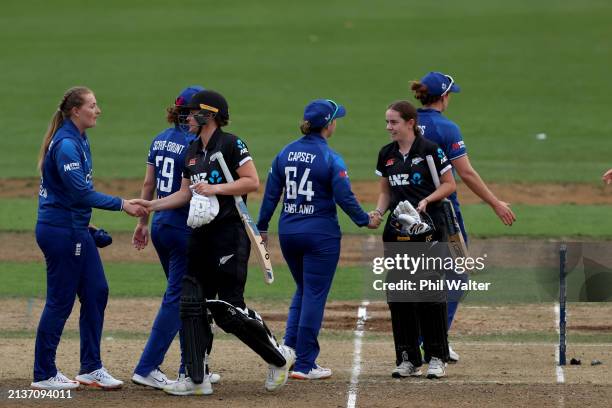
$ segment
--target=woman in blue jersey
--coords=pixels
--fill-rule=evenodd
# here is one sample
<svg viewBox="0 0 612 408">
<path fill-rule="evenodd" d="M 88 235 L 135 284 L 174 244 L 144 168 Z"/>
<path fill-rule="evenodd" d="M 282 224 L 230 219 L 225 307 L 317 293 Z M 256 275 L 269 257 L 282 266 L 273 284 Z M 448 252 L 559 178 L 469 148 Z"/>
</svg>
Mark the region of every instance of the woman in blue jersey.
<svg viewBox="0 0 612 408">
<path fill-rule="evenodd" d="M 460 89 L 451 76 L 438 72 L 430 72 L 419 81 L 412 81 L 411 88 L 416 98 L 420 101 L 424 108 L 418 109 L 418 126 L 423 136 L 439 145 L 451 162 L 453 169 L 460 177 L 467 187 L 491 207 L 495 213 L 505 225 L 511 226 L 516 218 L 509 204 L 498 199 L 487 186 L 478 173 L 472 166 L 467 153 L 466 147 L 459 128 L 454 122 L 441 114 L 448 109 L 452 93 L 458 93 Z M 465 243 L 468 239 L 456 192 L 448 196 L 453 205 Z M 448 328 L 450 328 L 462 293 L 454 293 L 449 297 L 448 308 Z M 450 362 L 457 362 L 460 357 L 450 348 Z M 465 274 L 456 277 L 456 279 L 466 279 Z"/>
<path fill-rule="evenodd" d="M 187 245 L 191 230 L 187 225 L 188 205 L 177 209 L 155 212 L 151 227 L 151 239 L 159 258 L 167 280 L 167 287 L 159 311 L 153 324 L 151 334 L 132 377 L 134 383 L 158 389 L 162 389 L 172 383 L 160 369 L 165 355 L 181 326 L 179 308 L 183 276 L 187 267 Z M 194 94 L 204 89 L 200 86 L 192 86 L 183 90 L 175 100 L 175 104 L 167 109 L 167 122 L 173 125 L 155 137 L 150 146 L 147 162 L 146 172 L 141 193 L 141 199 L 152 200 L 156 192 L 156 198 L 163 198 L 179 190 L 182 182 L 182 175 L 187 147 L 196 137 L 188 132 L 189 127 L 186 123 L 186 119 L 189 114 L 188 104 Z M 140 218 L 133 235 L 133 244 L 138 251 L 147 246 L 149 239 L 148 223 L 149 217 L 147 215 Z M 217 383 L 220 378 L 218 374 L 211 374 L 211 383 Z M 182 363 L 178 375 L 186 373 Z"/>
<path fill-rule="evenodd" d="M 268 178 L 259 216 L 258 227 L 265 239 L 270 219 L 284 190 L 283 207 L 279 222 L 279 237 L 282 253 L 289 266 L 297 287 L 290 306 L 284 341 L 285 345 L 296 350 L 297 357 L 291 377 L 297 379 L 319 379 L 331 377 L 331 369 L 321 367 L 315 362 L 320 350 L 317 338 L 322 322 L 325 305 L 339 258 L 341 234 L 337 217 L 336 202 L 358 226 L 371 226 L 369 215 L 362 209 L 351 190 L 346 167 L 342 158 L 328 146 L 328 139 L 333 135 L 336 128 L 336 119 L 345 116 L 345 108 L 331 100 L 319 99 L 313 101 L 306 106 L 300 129 L 304 136 L 283 148 L 273 161 Z"/>
<path fill-rule="evenodd" d="M 88 229 L 93 208 L 117 211 L 122 210 L 133 216 L 142 216 L 146 214 L 145 208 L 117 197 L 95 192 L 92 178 L 93 166 L 89 143 L 85 130 L 94 127 L 101 112 L 93 92 L 86 87 L 73 87 L 65 93 L 51 121 L 41 146 L 38 167 L 41 173 L 36 240 L 45 257 L 47 270 L 47 289 L 46 302 L 37 331 L 35 348 L 34 377 L 31 387 L 37 389 L 72 389 L 81 384 L 109 389 L 122 387 L 123 382 L 112 377 L 103 366 L 100 356 L 100 344 L 105 309 L 108 296 L 108 287 L 97 247 Z M 70 314 L 77 294 L 81 303 L 79 327 L 81 341 L 80 352 L 80 371 L 74 382 L 59 372 L 55 364 L 55 355 L 65 323 Z"/>
</svg>

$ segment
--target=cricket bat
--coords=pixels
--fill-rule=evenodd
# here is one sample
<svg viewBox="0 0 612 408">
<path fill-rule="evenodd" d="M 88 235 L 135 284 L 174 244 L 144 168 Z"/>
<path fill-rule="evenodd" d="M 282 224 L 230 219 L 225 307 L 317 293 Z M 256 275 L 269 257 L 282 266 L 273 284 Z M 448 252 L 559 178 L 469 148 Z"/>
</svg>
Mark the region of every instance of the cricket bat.
<svg viewBox="0 0 612 408">
<path fill-rule="evenodd" d="M 264 281 L 268 284 L 273 283 L 274 279 L 273 270 L 270 256 L 259 231 L 255 223 L 249 213 L 246 204 L 240 195 L 236 195 L 234 198 L 236 207 L 247 232 L 250 240 L 255 249 L 255 253 L 259 264 L 264 274 Z M 221 152 L 217 152 L 210 156 L 211 161 L 218 161 L 222 171 L 228 183 L 234 181 L 233 177 L 227 165 Z"/>
<path fill-rule="evenodd" d="M 459 225 L 456 216 L 452 203 L 446 198 L 442 200 L 442 207 L 448 228 L 449 242 L 449 246 L 451 253 L 454 258 L 463 257 L 467 257 L 468 254 L 466 245 Z M 437 170 L 432 156 L 427 154 L 426 160 L 436 188 L 440 187 L 440 182 Z"/>
</svg>

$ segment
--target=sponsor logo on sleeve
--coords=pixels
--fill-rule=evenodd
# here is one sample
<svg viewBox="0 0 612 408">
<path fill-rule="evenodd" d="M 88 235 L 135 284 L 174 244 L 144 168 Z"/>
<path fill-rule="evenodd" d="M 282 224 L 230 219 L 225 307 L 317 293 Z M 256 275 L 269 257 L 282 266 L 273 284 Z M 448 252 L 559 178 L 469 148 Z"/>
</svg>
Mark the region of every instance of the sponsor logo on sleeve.
<svg viewBox="0 0 612 408">
<path fill-rule="evenodd" d="M 464 141 L 458 141 L 460 142 L 456 142 L 451 145 L 451 150 L 456 151 L 466 147 Z"/>
<path fill-rule="evenodd" d="M 339 176 L 342 178 L 347 178 L 348 176 L 348 172 L 345 170 L 340 170 L 339 172 Z"/>
<path fill-rule="evenodd" d="M 76 170 L 80 169 L 80 163 L 78 162 L 74 162 L 70 163 L 64 164 L 64 172 Z"/>
</svg>

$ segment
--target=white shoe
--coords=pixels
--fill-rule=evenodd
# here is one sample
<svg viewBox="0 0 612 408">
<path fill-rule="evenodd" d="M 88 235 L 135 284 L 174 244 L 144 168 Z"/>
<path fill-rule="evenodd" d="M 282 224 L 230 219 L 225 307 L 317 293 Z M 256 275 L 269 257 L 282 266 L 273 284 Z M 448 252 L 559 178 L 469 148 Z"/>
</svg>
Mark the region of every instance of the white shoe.
<svg viewBox="0 0 612 408">
<path fill-rule="evenodd" d="M 68 390 L 75 389 L 79 387 L 79 382 L 71 380 L 64 375 L 58 370 L 54 377 L 50 377 L 49 379 L 31 383 L 31 388 L 39 390 Z"/>
<path fill-rule="evenodd" d="M 459 355 L 454 351 L 450 345 L 449 346 L 449 363 L 457 363 L 459 360 Z"/>
<path fill-rule="evenodd" d="M 168 379 L 166 375 L 158 368 L 149 373 L 148 376 L 144 377 L 137 374 L 132 375 L 132 381 L 133 383 L 158 389 L 162 389 L 166 386 L 175 383 L 176 381 Z"/>
<path fill-rule="evenodd" d="M 429 366 L 427 372 L 427 379 L 435 379 L 444 377 L 446 375 L 445 370 L 446 365 L 440 358 L 432 357 L 429 363 Z"/>
<path fill-rule="evenodd" d="M 213 393 L 213 391 L 209 376 L 205 375 L 202 384 L 194 384 L 190 377 L 185 377 L 185 375 L 181 374 L 178 380 L 167 386 L 163 388 L 164 392 L 173 395 L 183 396 L 194 395 L 209 395 Z"/>
<path fill-rule="evenodd" d="M 84 385 L 90 386 L 97 387 L 108 390 L 121 388 L 123 384 L 123 381 L 116 379 L 110 375 L 104 367 L 101 368 L 90 373 L 82 374 L 76 376 L 75 380 Z"/>
<path fill-rule="evenodd" d="M 310 370 L 307 374 L 302 372 L 296 371 L 291 372 L 291 378 L 301 380 L 305 380 L 326 379 L 332 377 L 332 370 L 328 368 L 324 368 L 317 365 Z"/>
<path fill-rule="evenodd" d="M 295 351 L 288 346 L 282 345 L 280 347 L 280 351 L 286 360 L 286 364 L 282 367 L 278 367 L 273 365 L 269 365 L 269 370 L 267 378 L 265 384 L 265 389 L 268 391 L 276 391 L 286 384 L 289 374 L 289 369 L 294 363 L 296 358 Z"/>
<path fill-rule="evenodd" d="M 395 368 L 392 372 L 392 377 L 395 378 L 410 377 L 408 376 L 417 377 L 422 375 L 420 367 L 416 367 L 409 361 L 402 361 L 402 363 Z"/>
</svg>

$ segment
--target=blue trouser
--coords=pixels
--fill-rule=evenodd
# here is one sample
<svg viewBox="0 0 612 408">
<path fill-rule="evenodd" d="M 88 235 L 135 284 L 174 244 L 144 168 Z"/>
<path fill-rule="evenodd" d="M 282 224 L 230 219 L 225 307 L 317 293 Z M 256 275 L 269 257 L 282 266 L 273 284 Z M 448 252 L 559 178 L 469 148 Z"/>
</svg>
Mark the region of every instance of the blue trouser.
<svg viewBox="0 0 612 408">
<path fill-rule="evenodd" d="M 151 229 L 151 238 L 158 255 L 167 279 L 167 287 L 158 313 L 153 323 L 151 334 L 144 349 L 139 362 L 134 371 L 137 375 L 146 376 L 153 370 L 161 366 L 166 353 L 181 326 L 180 311 L 180 301 L 182 286 L 182 279 L 187 269 L 187 246 L 190 234 L 189 230 L 164 224 L 153 223 Z M 178 373 L 184 373 L 184 368 L 182 360 L 182 336 L 178 336 L 181 343 L 181 365 Z"/>
<path fill-rule="evenodd" d="M 34 382 L 44 380 L 56 375 L 57 369 L 55 362 L 56 352 L 65 323 L 71 313 L 77 294 L 81 303 L 79 324 L 80 338 L 80 374 L 90 372 L 101 368 L 100 345 L 105 309 L 108 297 L 108 287 L 98 250 L 87 228 L 77 229 L 57 227 L 39 223 L 36 226 L 36 240 L 45 257 L 47 269 L 47 288 L 46 301 L 37 331 L 35 347 L 34 372 Z"/>
<path fill-rule="evenodd" d="M 454 291 L 449 291 L 448 295 L 447 310 L 447 317 L 448 329 L 450 330 L 455 315 L 458 307 L 460 298 L 463 294 L 463 290 L 458 290 Z M 468 239 L 463 220 L 459 205 L 453 204 L 455 212 L 463 237 L 467 246 L 468 243 Z M 466 274 L 457 274 L 453 272 L 447 273 L 447 280 L 458 280 L 466 283 L 469 278 Z"/>
<path fill-rule="evenodd" d="M 340 254 L 340 238 L 321 234 L 281 234 L 279 237 L 282 253 L 289 267 L 296 285 L 296 289 L 289 310 L 284 340 L 285 344 L 295 349 L 297 357 L 294 370 L 300 372 L 307 373 L 316 366 L 315 362 L 320 350 L 317 338 L 321 327 L 326 300 L 333 280 Z"/>
</svg>

